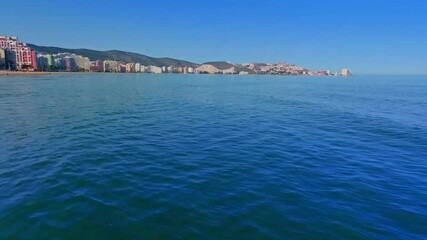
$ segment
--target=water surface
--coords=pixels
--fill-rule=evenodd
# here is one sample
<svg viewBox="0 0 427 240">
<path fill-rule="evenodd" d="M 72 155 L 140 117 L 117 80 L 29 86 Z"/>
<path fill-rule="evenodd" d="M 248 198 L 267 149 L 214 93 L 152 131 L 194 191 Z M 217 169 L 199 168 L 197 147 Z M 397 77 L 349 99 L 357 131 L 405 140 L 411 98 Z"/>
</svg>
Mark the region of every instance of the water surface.
<svg viewBox="0 0 427 240">
<path fill-rule="evenodd" d="M 359 76 L 344 78 L 257 76 L 236 76 L 107 74 L 103 75 L 74 75 L 23 77 L 0 77 L 0 239 L 427 239 L 427 76 Z"/>
</svg>

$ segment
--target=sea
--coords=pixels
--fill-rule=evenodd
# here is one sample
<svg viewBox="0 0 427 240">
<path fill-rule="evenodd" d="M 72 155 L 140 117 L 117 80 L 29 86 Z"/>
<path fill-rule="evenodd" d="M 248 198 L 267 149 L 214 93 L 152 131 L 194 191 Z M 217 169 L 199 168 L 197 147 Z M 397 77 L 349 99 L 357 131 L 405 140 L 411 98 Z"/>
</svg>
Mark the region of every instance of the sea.
<svg viewBox="0 0 427 240">
<path fill-rule="evenodd" d="M 70 74 L 64 75 L 0 77 L 0 239 L 291 239 L 427 239 L 427 76 L 407 76 L 357 75 L 350 77 L 319 77 L 145 74 Z"/>
</svg>

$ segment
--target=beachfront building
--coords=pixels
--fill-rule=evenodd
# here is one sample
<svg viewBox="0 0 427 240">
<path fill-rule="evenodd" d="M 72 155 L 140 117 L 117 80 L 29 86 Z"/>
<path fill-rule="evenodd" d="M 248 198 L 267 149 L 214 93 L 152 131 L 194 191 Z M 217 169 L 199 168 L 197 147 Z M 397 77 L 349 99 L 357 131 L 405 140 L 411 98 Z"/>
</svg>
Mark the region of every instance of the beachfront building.
<svg viewBox="0 0 427 240">
<path fill-rule="evenodd" d="M 105 60 L 104 63 L 104 71 L 107 72 L 120 72 L 120 66 L 119 62 L 112 60 Z"/>
<path fill-rule="evenodd" d="M 107 61 L 103 61 L 103 68 L 104 72 L 110 72 L 110 65 Z"/>
<path fill-rule="evenodd" d="M 4 49 L 5 53 L 5 68 L 8 70 L 13 70 L 17 68 L 16 57 L 16 51 L 18 47 L 18 38 L 14 37 L 0 36 L 0 48 Z"/>
<path fill-rule="evenodd" d="M 65 71 L 70 72 L 75 72 L 77 70 L 77 66 L 75 62 L 74 58 L 70 57 L 71 56 L 66 56 L 65 58 L 64 56 Z"/>
<path fill-rule="evenodd" d="M 51 68 L 55 67 L 55 59 L 53 55 L 47 54 L 42 56 L 45 57 L 47 59 L 48 63 L 48 67 Z"/>
<path fill-rule="evenodd" d="M 54 64 L 55 68 L 57 68 L 59 70 L 64 70 L 65 68 L 65 60 L 62 58 L 55 58 Z"/>
<path fill-rule="evenodd" d="M 18 43 L 18 46 L 14 52 L 15 52 L 16 56 L 16 60 L 17 68 L 21 70 L 22 69 L 26 69 L 34 66 L 35 64 L 35 60 L 33 57 L 33 50 L 25 45 L 26 44 Z"/>
<path fill-rule="evenodd" d="M 98 72 L 104 72 L 104 65 L 102 60 L 96 60 L 95 65 L 97 66 L 98 70 Z"/>
<path fill-rule="evenodd" d="M 31 65 L 32 69 L 37 69 L 37 54 L 35 50 L 31 49 Z"/>
<path fill-rule="evenodd" d="M 182 70 L 183 75 L 184 74 L 188 74 L 188 67 L 183 67 Z"/>
<path fill-rule="evenodd" d="M 122 73 L 126 73 L 126 64 L 120 64 L 119 69 L 121 70 L 118 72 Z"/>
<path fill-rule="evenodd" d="M 20 69 L 34 68 L 35 62 L 34 55 L 35 57 L 35 52 L 28 47 L 24 45 L 19 45 L 19 46 L 16 52 L 16 57 L 17 67 Z"/>
<path fill-rule="evenodd" d="M 147 69 L 147 67 L 143 65 L 141 65 L 140 69 L 141 73 L 145 73 L 148 72 Z"/>
<path fill-rule="evenodd" d="M 19 42 L 17 37 L 0 36 L 0 48 L 5 49 L 5 58 L 8 62 L 4 63 L 10 68 L 11 67 L 14 69 L 23 69 L 36 68 L 37 61 L 36 52 L 29 47 L 24 43 Z"/>
<path fill-rule="evenodd" d="M 16 56 L 16 52 L 12 51 L 9 49 L 5 49 L 6 62 L 6 66 L 7 70 L 13 70 L 17 69 Z"/>
<path fill-rule="evenodd" d="M 351 70 L 349 69 L 343 69 L 342 72 L 342 76 L 351 76 Z"/>
<path fill-rule="evenodd" d="M 38 54 L 37 57 L 37 69 L 44 71 L 47 71 L 49 69 L 48 60 L 48 59 L 41 54 Z"/>
<path fill-rule="evenodd" d="M 152 65 L 147 67 L 147 72 L 151 73 L 158 74 L 162 73 L 162 69 L 161 67 L 153 66 Z"/>
<path fill-rule="evenodd" d="M 89 71 L 92 64 L 88 58 L 78 55 L 70 53 L 57 53 L 59 54 L 50 55 L 48 54 L 43 56 L 47 59 L 49 68 L 52 70 L 54 69 L 62 71 L 68 71 L 72 72 L 79 71 Z"/>
<path fill-rule="evenodd" d="M 170 66 L 166 68 L 166 72 L 171 73 L 173 73 L 173 66 Z"/>
<path fill-rule="evenodd" d="M 14 52 L 18 46 L 18 38 L 13 36 L 13 37 L 4 36 L 0 36 L 0 48 L 13 50 Z"/>
<path fill-rule="evenodd" d="M 141 64 L 140 63 L 136 63 L 135 66 L 134 72 L 138 73 L 141 72 Z"/>
<path fill-rule="evenodd" d="M 127 63 L 126 66 L 126 73 L 133 73 L 135 69 L 135 63 Z"/>
<path fill-rule="evenodd" d="M 328 71 L 324 70 L 317 70 L 316 72 L 316 76 L 328 76 Z"/>
<path fill-rule="evenodd" d="M 0 70 L 6 70 L 6 53 L 5 49 L 0 48 Z"/>
<path fill-rule="evenodd" d="M 76 64 L 79 71 L 89 71 L 90 69 L 91 63 L 89 58 L 78 55 L 72 54 L 71 57 L 74 58 Z"/>
</svg>

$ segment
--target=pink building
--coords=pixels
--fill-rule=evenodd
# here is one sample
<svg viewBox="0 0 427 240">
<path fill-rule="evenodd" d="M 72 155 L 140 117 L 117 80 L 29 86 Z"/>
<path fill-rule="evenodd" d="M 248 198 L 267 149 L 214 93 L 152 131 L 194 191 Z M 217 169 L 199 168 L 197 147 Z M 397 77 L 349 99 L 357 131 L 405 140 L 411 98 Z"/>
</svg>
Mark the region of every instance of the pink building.
<svg viewBox="0 0 427 240">
<path fill-rule="evenodd" d="M 7 48 L 8 48 L 13 51 L 15 51 L 17 47 L 18 44 L 17 37 L 14 37 L 0 36 L 0 48 L 6 49 Z"/>
<path fill-rule="evenodd" d="M 94 65 L 91 65 L 90 67 L 90 71 L 94 72 L 98 72 L 99 70 L 98 66 Z"/>
<path fill-rule="evenodd" d="M 126 65 L 121 64 L 120 67 L 120 72 L 122 73 L 126 73 L 127 68 Z"/>
<path fill-rule="evenodd" d="M 77 67 L 74 59 L 68 56 L 66 56 L 65 58 L 64 56 L 65 68 L 67 72 L 72 72 L 76 71 L 76 69 Z"/>
<path fill-rule="evenodd" d="M 97 60 L 95 64 L 97 67 L 99 72 L 104 72 L 104 66 L 103 61 L 99 60 Z"/>
<path fill-rule="evenodd" d="M 8 61 L 12 61 L 16 67 L 17 69 L 30 68 L 35 68 L 36 64 L 36 54 L 31 48 L 26 45 L 26 43 L 21 43 L 19 42 L 17 37 L 14 37 L 0 36 L 0 48 L 2 48 L 9 52 L 14 53 L 8 55 L 10 56 L 14 55 L 16 59 L 8 59 Z"/>
<path fill-rule="evenodd" d="M 127 63 L 126 66 L 126 73 L 134 73 L 135 71 L 135 63 Z"/>
<path fill-rule="evenodd" d="M 37 54 L 35 50 L 31 50 L 31 66 L 33 69 L 37 69 Z"/>
</svg>

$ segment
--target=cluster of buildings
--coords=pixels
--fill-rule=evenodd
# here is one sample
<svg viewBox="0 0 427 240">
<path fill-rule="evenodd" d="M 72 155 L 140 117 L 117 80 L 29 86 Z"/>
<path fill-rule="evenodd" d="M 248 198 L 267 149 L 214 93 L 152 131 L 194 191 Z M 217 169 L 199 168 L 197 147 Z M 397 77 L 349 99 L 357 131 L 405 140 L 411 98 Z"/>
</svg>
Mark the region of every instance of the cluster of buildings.
<svg viewBox="0 0 427 240">
<path fill-rule="evenodd" d="M 351 71 L 348 69 L 343 69 L 341 73 L 339 72 L 333 72 L 322 70 L 308 70 L 300 66 L 288 64 L 283 62 L 279 62 L 281 63 L 271 64 L 261 63 L 243 64 L 242 66 L 246 67 L 252 70 L 257 74 L 280 75 L 294 75 L 317 76 L 351 76 Z"/>
<path fill-rule="evenodd" d="M 0 70 L 19 71 L 55 71 L 78 72 L 102 72 L 125 73 L 153 73 L 157 74 L 164 73 L 197 74 L 238 74 L 242 75 L 251 74 L 284 75 L 330 76 L 351 76 L 351 71 L 348 69 L 343 69 L 341 73 L 337 72 L 333 73 L 329 71 L 307 70 L 302 67 L 281 62 L 274 64 L 259 63 L 245 64 L 240 65 L 227 62 L 210 62 L 199 65 L 197 67 L 179 66 L 165 66 L 161 67 L 152 65 L 147 66 L 140 63 L 126 63 L 114 60 L 101 60 L 91 61 L 89 58 L 71 53 L 43 54 L 39 54 L 24 43 L 19 42 L 17 37 L 0 36 Z"/>
<path fill-rule="evenodd" d="M 56 71 L 79 72 L 100 72 L 123 73 L 155 73 L 157 74 L 162 73 L 193 73 L 195 68 L 189 67 L 161 67 L 150 65 L 146 66 L 140 63 L 125 63 L 113 60 L 101 60 L 91 61 L 89 58 L 70 53 L 59 53 L 57 54 L 52 54 L 38 55 L 37 59 L 38 61 L 37 65 L 39 70 L 48 71 Z"/>
<path fill-rule="evenodd" d="M 308 70 L 307 70 L 302 67 L 281 62 L 281 63 L 272 64 L 260 63 L 244 64 L 242 65 L 246 67 L 253 70 L 254 71 L 258 74 L 281 75 L 301 75 L 308 74 Z"/>
<path fill-rule="evenodd" d="M 17 37 L 0 36 L 0 70 L 17 71 L 55 71 L 78 72 L 104 72 L 127 73 L 180 73 L 187 74 L 194 73 L 194 68 L 190 67 L 176 67 L 172 66 L 166 67 L 153 66 L 153 65 L 148 66 L 138 63 L 125 63 L 113 60 L 101 60 L 91 61 L 89 58 L 71 53 L 44 54 L 38 53 L 32 49 L 25 43 L 19 42 Z"/>
<path fill-rule="evenodd" d="M 91 61 L 89 58 L 70 53 L 60 53 L 56 54 L 52 54 L 38 55 L 38 69 L 45 71 L 56 71 L 79 72 L 100 72 L 123 73 L 167 73 L 165 72 L 187 73 L 194 70 L 191 68 L 160 67 L 151 65 L 147 66 L 139 63 L 125 63 L 113 60 L 101 60 Z"/>
</svg>

